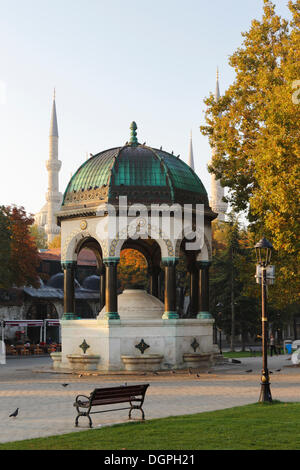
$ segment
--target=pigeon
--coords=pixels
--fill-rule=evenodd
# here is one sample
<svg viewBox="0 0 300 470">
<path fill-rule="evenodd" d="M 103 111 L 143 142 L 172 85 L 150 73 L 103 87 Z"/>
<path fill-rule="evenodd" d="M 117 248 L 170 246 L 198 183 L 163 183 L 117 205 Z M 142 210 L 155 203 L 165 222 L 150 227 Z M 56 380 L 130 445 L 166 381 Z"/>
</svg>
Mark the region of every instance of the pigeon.
<svg viewBox="0 0 300 470">
<path fill-rule="evenodd" d="M 271 371 L 269 371 L 269 374 L 273 374 L 273 372 Z"/>
<path fill-rule="evenodd" d="M 19 414 L 18 413 L 19 408 L 17 408 L 13 413 L 8 416 L 11 417 L 15 417 Z"/>
<path fill-rule="evenodd" d="M 200 378 L 200 374 L 196 374 L 197 377 Z"/>
<path fill-rule="evenodd" d="M 81 378 L 83 374 L 81 374 L 77 376 L 79 377 L 80 378 Z"/>
<path fill-rule="evenodd" d="M 244 372 L 248 373 L 251 373 L 252 371 L 252 369 L 247 370 Z"/>
<path fill-rule="evenodd" d="M 281 369 L 276 369 L 276 373 L 277 372 L 281 371 Z"/>
<path fill-rule="evenodd" d="M 64 387 L 66 387 L 70 384 L 66 383 L 63 383 L 62 386 Z"/>
</svg>

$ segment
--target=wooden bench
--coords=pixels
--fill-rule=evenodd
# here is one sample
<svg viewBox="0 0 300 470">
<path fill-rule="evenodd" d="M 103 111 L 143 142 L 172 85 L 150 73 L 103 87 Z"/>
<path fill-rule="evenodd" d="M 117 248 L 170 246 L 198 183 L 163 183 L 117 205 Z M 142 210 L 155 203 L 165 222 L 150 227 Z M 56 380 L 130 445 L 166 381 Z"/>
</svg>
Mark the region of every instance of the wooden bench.
<svg viewBox="0 0 300 470">
<path fill-rule="evenodd" d="M 116 411 L 126 409 L 130 409 L 129 414 L 129 419 L 131 419 L 131 414 L 133 409 L 139 409 L 142 413 L 142 418 L 144 421 L 145 417 L 142 407 L 144 400 L 146 391 L 149 385 L 150 384 L 142 384 L 140 385 L 127 385 L 115 387 L 103 388 L 98 388 L 91 392 L 90 396 L 80 395 L 77 396 L 73 405 L 76 407 L 78 415 L 75 420 L 75 426 L 78 427 L 78 420 L 80 416 L 87 416 L 89 420 L 89 426 L 92 427 L 92 421 L 90 417 L 90 414 L 112 411 Z M 90 411 L 95 406 L 102 406 L 114 404 L 119 404 L 122 403 L 129 403 L 130 406 L 123 408 L 117 408 L 100 411 Z M 80 410 L 81 407 L 84 411 Z"/>
</svg>

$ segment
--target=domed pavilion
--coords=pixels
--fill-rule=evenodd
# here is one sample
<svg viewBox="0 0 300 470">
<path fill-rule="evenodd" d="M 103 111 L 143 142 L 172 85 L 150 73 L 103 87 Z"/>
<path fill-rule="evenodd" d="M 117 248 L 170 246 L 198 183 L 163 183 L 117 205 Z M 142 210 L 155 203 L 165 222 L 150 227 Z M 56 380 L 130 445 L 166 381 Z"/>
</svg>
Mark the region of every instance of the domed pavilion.
<svg viewBox="0 0 300 470">
<path fill-rule="evenodd" d="M 92 336 L 88 341 L 84 328 L 87 321 L 96 322 L 99 328 L 105 322 L 110 333 L 130 322 L 131 333 L 126 338 L 135 337 L 129 348 L 132 353 L 136 351 L 134 341 L 138 341 L 140 327 L 133 328 L 131 319 L 123 320 L 118 311 L 117 270 L 121 251 L 128 248 L 137 250 L 143 254 L 147 262 L 150 281 L 150 295 L 158 297 L 159 273 L 164 269 L 164 311 L 161 319 L 147 320 L 155 323 L 155 328 L 164 326 L 182 327 L 189 321 L 194 321 L 202 329 L 209 326 L 211 331 L 213 321 L 209 313 L 208 272 L 211 261 L 211 222 L 217 215 L 209 208 L 208 196 L 204 186 L 194 171 L 176 155 L 138 142 L 135 121 L 131 125 L 131 138 L 125 145 L 100 152 L 83 163 L 72 177 L 64 194 L 61 209 L 57 216 L 57 222 L 61 229 L 61 259 L 64 272 L 64 318 L 62 323 L 66 328 L 69 345 L 64 352 L 74 352 L 74 345 L 70 339 L 72 328 L 82 328 L 82 340 L 93 342 Z M 78 254 L 84 247 L 92 250 L 96 255 L 100 277 L 100 305 L 104 312 L 97 320 L 76 320 L 74 313 L 74 276 Z M 190 287 L 192 319 L 180 319 L 176 310 L 176 267 L 181 251 L 185 254 L 190 275 Z M 107 358 L 106 364 L 100 364 L 98 368 L 116 369 L 116 363 L 111 364 Z M 103 348 L 95 343 L 92 351 L 103 357 Z M 195 331 L 190 323 L 190 337 L 186 342 L 195 339 Z M 169 358 L 168 363 L 178 367 L 178 360 Z M 170 230 L 165 229 L 170 220 L 173 224 Z M 206 338 L 204 348 L 211 342 Z M 148 322 L 144 317 L 140 321 Z M 200 336 L 196 342 L 200 345 Z"/>
</svg>

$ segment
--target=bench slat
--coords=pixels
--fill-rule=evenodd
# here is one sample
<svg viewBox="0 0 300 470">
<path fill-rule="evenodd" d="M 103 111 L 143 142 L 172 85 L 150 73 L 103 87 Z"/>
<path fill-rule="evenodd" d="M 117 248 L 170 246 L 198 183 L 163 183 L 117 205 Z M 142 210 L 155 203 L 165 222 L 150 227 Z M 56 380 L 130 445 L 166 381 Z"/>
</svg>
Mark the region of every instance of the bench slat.
<svg viewBox="0 0 300 470">
<path fill-rule="evenodd" d="M 92 392 L 91 397 L 91 401 L 108 398 L 127 397 L 139 395 L 144 395 L 147 388 L 147 386 L 143 387 L 137 386 L 125 386 L 123 387 L 116 387 L 109 389 L 110 388 L 102 389 L 96 389 Z"/>
</svg>

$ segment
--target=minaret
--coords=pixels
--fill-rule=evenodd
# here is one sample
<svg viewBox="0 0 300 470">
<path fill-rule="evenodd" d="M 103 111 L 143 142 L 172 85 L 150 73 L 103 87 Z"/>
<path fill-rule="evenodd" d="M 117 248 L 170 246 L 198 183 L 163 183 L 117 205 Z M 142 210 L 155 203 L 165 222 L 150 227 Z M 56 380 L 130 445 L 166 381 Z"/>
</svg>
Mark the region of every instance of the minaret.
<svg viewBox="0 0 300 470">
<path fill-rule="evenodd" d="M 190 169 L 195 170 L 194 165 L 193 149 L 192 138 L 192 132 L 191 130 L 190 137 L 190 141 L 189 152 L 188 165 L 192 168 Z"/>
<path fill-rule="evenodd" d="M 218 213 L 218 220 L 224 222 L 225 220 L 225 214 L 227 210 L 227 203 L 222 200 L 225 194 L 224 189 L 221 185 L 219 180 L 217 180 L 214 174 L 211 174 L 211 194 L 210 205 L 213 211 Z M 217 102 L 220 98 L 219 77 L 219 72 L 217 68 L 216 86 L 215 99 Z M 212 160 L 215 154 L 215 148 L 212 148 Z"/>
<path fill-rule="evenodd" d="M 55 96 L 55 89 L 54 91 L 49 138 L 49 159 L 46 163 L 46 167 L 48 172 L 48 190 L 46 194 L 47 208 L 47 223 L 45 227 L 45 231 L 48 239 L 48 243 L 52 241 L 55 236 L 59 234 L 60 230 L 56 223 L 56 219 L 55 214 L 59 211 L 62 200 L 62 195 L 59 191 L 59 173 L 61 166 L 61 161 L 58 160 L 58 142 L 59 138 L 58 133 Z"/>
</svg>

